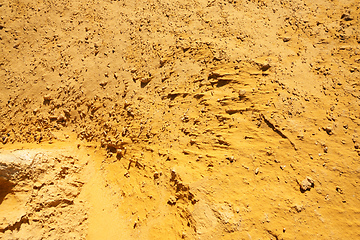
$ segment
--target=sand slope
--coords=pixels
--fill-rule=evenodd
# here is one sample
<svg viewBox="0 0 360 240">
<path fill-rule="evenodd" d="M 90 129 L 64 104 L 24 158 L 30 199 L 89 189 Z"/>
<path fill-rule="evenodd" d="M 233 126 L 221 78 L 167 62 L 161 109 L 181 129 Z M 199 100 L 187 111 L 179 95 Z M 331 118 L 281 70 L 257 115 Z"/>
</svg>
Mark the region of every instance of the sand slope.
<svg viewBox="0 0 360 240">
<path fill-rule="evenodd" d="M 83 203 L 51 206 L 47 211 L 53 211 L 54 226 L 45 220 L 40 224 L 32 217 L 36 210 L 32 205 L 26 204 L 21 216 L 27 216 L 16 224 L 4 221 L 0 227 L 0 239 L 37 239 L 52 237 L 56 239 L 322 239 L 360 239 L 360 199 L 359 194 L 360 126 L 360 6 L 358 1 L 277 1 L 254 0 L 174 1 L 13 1 L 0 2 L 0 152 L 23 148 L 43 152 L 45 148 L 50 159 L 58 157 L 60 166 L 69 164 L 64 154 L 78 161 L 82 171 L 68 172 L 69 181 L 55 183 L 54 191 L 63 194 L 59 186 L 73 183 L 74 178 L 82 181 L 69 201 Z M 30 189 L 34 189 L 31 174 L 24 179 L 5 184 L 1 192 L 0 219 L 10 212 L 17 187 L 25 182 Z M 33 201 L 39 204 L 52 195 L 44 192 L 42 198 L 24 195 L 18 206 Z M 35 227 L 54 230 L 51 236 L 44 232 L 28 232 Z M 52 179 L 57 170 L 55 166 L 43 179 Z M 75 221 L 65 221 L 64 213 Z"/>
</svg>

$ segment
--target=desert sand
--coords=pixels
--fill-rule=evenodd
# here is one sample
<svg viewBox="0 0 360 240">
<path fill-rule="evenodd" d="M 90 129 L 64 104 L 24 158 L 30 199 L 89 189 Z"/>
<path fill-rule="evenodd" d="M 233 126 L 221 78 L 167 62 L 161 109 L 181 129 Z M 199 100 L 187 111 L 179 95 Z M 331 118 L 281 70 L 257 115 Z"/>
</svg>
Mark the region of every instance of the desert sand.
<svg viewBox="0 0 360 240">
<path fill-rule="evenodd" d="M 360 239 L 360 4 L 358 0 L 191 0 L 173 1 L 75 0 L 48 1 L 38 0 L 1 0 L 0 8 L 0 239 L 277 239 Z"/>
</svg>

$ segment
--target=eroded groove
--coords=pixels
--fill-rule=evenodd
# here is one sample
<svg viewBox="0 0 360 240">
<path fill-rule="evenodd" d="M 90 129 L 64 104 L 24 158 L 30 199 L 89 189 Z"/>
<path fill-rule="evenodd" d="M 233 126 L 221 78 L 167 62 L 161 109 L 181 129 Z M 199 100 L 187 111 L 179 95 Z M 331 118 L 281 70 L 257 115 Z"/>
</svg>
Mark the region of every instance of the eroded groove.
<svg viewBox="0 0 360 240">
<path fill-rule="evenodd" d="M 269 128 L 270 128 L 280 136 L 283 138 L 287 139 L 296 151 L 298 149 L 293 141 L 290 140 L 289 137 L 288 137 L 272 123 L 269 120 L 264 114 L 261 114 L 261 116 L 262 118 Z"/>
</svg>

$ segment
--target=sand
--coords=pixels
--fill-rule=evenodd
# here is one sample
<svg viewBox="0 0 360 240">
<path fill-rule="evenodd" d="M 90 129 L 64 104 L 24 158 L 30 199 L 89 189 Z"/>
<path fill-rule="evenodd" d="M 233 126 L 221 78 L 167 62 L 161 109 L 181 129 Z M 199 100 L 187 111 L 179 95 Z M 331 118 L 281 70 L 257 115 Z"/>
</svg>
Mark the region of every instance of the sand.
<svg viewBox="0 0 360 240">
<path fill-rule="evenodd" d="M 0 3 L 0 239 L 355 239 L 360 238 L 360 190 L 359 185 L 360 161 L 360 6 L 358 1 L 242 0 L 184 1 L 76 1 L 8 0 Z"/>
</svg>

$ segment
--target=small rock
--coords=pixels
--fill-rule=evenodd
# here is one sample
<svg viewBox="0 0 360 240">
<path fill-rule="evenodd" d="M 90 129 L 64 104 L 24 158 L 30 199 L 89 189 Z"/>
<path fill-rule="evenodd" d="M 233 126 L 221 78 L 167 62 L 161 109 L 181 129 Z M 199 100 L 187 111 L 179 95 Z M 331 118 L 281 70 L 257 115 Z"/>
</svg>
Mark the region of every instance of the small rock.
<svg viewBox="0 0 360 240">
<path fill-rule="evenodd" d="M 103 81 L 99 83 L 100 86 L 105 87 L 108 83 L 108 81 Z"/>
<path fill-rule="evenodd" d="M 66 109 L 63 110 L 63 111 L 65 115 L 70 115 L 70 111 Z"/>
<path fill-rule="evenodd" d="M 297 137 L 298 139 L 303 141 L 304 139 L 304 135 L 303 134 L 299 134 Z"/>
<path fill-rule="evenodd" d="M 332 135 L 333 134 L 333 130 L 332 127 L 329 126 L 322 129 L 327 132 L 328 135 Z"/>
<path fill-rule="evenodd" d="M 174 181 L 177 176 L 177 174 L 174 168 L 173 170 L 172 168 L 171 173 L 171 177 L 170 181 Z"/>
<path fill-rule="evenodd" d="M 123 150 L 121 149 L 116 149 L 117 157 L 122 157 L 123 155 Z"/>
<path fill-rule="evenodd" d="M 176 203 L 176 198 L 173 196 L 171 196 L 168 201 L 167 203 L 170 205 L 175 205 Z"/>
<path fill-rule="evenodd" d="M 246 94 L 246 90 L 241 89 L 240 91 L 239 89 L 239 96 L 240 98 L 244 98 Z"/>
<path fill-rule="evenodd" d="M 230 157 L 225 158 L 231 162 L 229 163 L 233 163 L 235 159 L 234 156 L 230 156 Z"/>
<path fill-rule="evenodd" d="M 293 207 L 298 213 L 302 211 L 303 210 L 303 206 L 298 205 L 294 205 Z"/>
<path fill-rule="evenodd" d="M 54 115 L 50 115 L 49 118 L 51 121 L 57 120 L 58 117 Z"/>
<path fill-rule="evenodd" d="M 336 186 L 336 191 L 341 194 L 343 194 L 343 190 L 338 186 Z"/>
<path fill-rule="evenodd" d="M 255 172 L 256 176 L 259 172 L 259 168 L 256 168 Z"/>
<path fill-rule="evenodd" d="M 324 147 L 324 153 L 327 153 L 328 151 L 328 147 Z"/>
<path fill-rule="evenodd" d="M 309 177 L 305 178 L 307 179 L 304 179 L 300 185 L 301 191 L 304 192 L 308 190 L 309 190 L 314 187 L 314 180 Z"/>
<path fill-rule="evenodd" d="M 66 117 L 62 114 L 61 114 L 57 117 L 57 120 L 58 122 L 62 122 L 66 121 Z"/>
<path fill-rule="evenodd" d="M 264 63 L 261 67 L 262 72 L 263 71 L 268 71 L 266 70 L 270 69 L 271 65 L 270 67 L 270 64 L 266 63 L 265 65 Z"/>
<path fill-rule="evenodd" d="M 140 79 L 140 82 L 144 84 L 148 83 L 152 80 L 151 79 L 150 77 L 144 77 Z"/>
<path fill-rule="evenodd" d="M 283 37 L 283 41 L 285 42 L 289 42 L 291 39 L 291 37 Z"/>
<path fill-rule="evenodd" d="M 43 99 L 46 101 L 50 101 L 52 98 L 50 94 L 46 94 L 48 95 L 43 96 Z"/>
<path fill-rule="evenodd" d="M 348 14 L 342 14 L 341 19 L 346 20 L 344 21 L 349 21 L 353 20 L 352 16 L 351 16 Z"/>
</svg>

